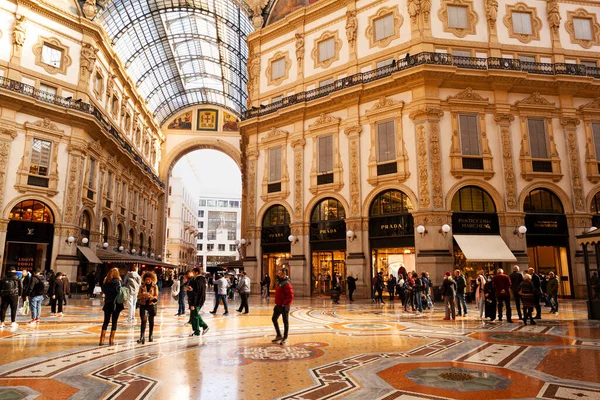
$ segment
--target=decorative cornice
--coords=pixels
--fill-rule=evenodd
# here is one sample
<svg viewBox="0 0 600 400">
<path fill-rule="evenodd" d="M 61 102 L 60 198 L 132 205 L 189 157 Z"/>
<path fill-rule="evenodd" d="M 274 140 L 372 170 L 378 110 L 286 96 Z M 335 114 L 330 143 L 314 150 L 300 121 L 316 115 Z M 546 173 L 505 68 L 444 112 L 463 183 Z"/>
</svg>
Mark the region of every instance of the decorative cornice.
<svg viewBox="0 0 600 400">
<path fill-rule="evenodd" d="M 425 106 L 419 106 L 413 109 L 409 114 L 409 118 L 413 120 L 417 119 L 418 116 L 425 115 L 426 118 L 432 117 L 438 119 L 442 117 L 444 113 L 442 109 L 438 106 L 433 106 L 427 105 Z"/>
<path fill-rule="evenodd" d="M 555 103 L 551 103 L 546 99 L 538 92 L 535 92 L 528 97 L 522 100 L 517 101 L 514 106 L 521 107 L 533 106 L 550 107 L 555 108 Z"/>
<path fill-rule="evenodd" d="M 324 113 L 321 113 L 318 118 L 317 118 L 313 124 L 309 125 L 309 129 L 312 130 L 319 129 L 325 127 L 327 127 L 333 125 L 339 125 L 341 121 L 341 118 L 328 115 Z"/>
<path fill-rule="evenodd" d="M 494 117 L 495 121 L 498 123 L 510 123 L 514 121 L 515 117 L 513 114 L 507 113 L 496 113 Z"/>
<path fill-rule="evenodd" d="M 448 96 L 446 101 L 451 102 L 476 102 L 489 103 L 489 98 L 484 98 L 477 93 L 473 91 L 471 87 L 467 87 L 462 91 L 453 96 Z"/>
<path fill-rule="evenodd" d="M 0 127 L 0 134 L 3 135 L 9 136 L 11 139 L 15 139 L 17 137 L 18 133 L 16 129 L 8 127 Z"/>
<path fill-rule="evenodd" d="M 60 132 L 64 132 L 65 131 L 59 129 L 56 124 L 52 122 L 49 118 L 46 117 L 33 123 L 26 123 L 27 127 L 32 126 L 33 126 L 49 130 Z"/>
<path fill-rule="evenodd" d="M 573 117 L 561 117 L 560 120 L 561 125 L 564 127 L 573 127 L 573 128 L 579 125 L 581 121 L 580 120 L 579 118 Z"/>
<path fill-rule="evenodd" d="M 293 140 L 292 140 L 291 144 L 292 148 L 297 149 L 299 148 L 300 149 L 304 147 L 306 143 L 306 140 L 303 138 L 298 138 Z"/>
<path fill-rule="evenodd" d="M 261 144 L 264 144 L 280 140 L 286 140 L 289 134 L 289 132 L 274 128 L 272 128 L 270 132 L 261 140 Z"/>
<path fill-rule="evenodd" d="M 346 127 L 344 131 L 344 133 L 348 136 L 359 136 L 362 131 L 362 127 L 359 125 L 351 125 L 353 126 Z"/>
<path fill-rule="evenodd" d="M 579 107 L 578 110 L 584 112 L 587 110 L 600 111 L 600 96 L 592 101 Z"/>
</svg>

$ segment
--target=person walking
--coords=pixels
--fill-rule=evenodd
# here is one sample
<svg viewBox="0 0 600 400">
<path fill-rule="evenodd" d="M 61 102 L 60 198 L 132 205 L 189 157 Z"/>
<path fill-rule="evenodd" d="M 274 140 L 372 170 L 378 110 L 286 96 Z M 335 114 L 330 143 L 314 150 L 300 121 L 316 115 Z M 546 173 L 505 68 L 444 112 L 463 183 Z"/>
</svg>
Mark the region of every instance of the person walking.
<svg viewBox="0 0 600 400">
<path fill-rule="evenodd" d="M 382 297 L 384 288 L 384 284 L 383 273 L 382 271 L 379 271 L 375 278 L 375 285 L 376 293 L 375 300 L 376 304 L 385 304 Z"/>
<path fill-rule="evenodd" d="M 228 315 L 227 294 L 227 290 L 230 285 L 228 281 L 223 274 L 216 282 L 216 286 L 217 290 L 215 303 L 213 311 L 209 312 L 214 315 L 217 311 L 220 301 L 222 301 L 224 306 L 225 311 L 223 315 Z"/>
<path fill-rule="evenodd" d="M 33 279 L 33 275 L 28 271 L 26 267 L 22 267 L 21 270 L 22 277 L 21 279 L 22 287 L 22 291 L 21 296 L 23 303 L 29 300 L 29 296 L 31 291 L 32 291 Z"/>
<path fill-rule="evenodd" d="M 31 281 L 30 290 L 27 295 L 27 299 L 29 300 L 32 320 L 28 324 L 35 324 L 39 322 L 39 318 L 41 313 L 41 305 L 42 305 L 45 288 L 43 277 L 41 273 L 40 269 L 35 269 L 31 276 Z"/>
<path fill-rule="evenodd" d="M 418 313 L 423 313 L 422 297 L 424 290 L 424 285 L 423 281 L 415 271 L 412 272 L 412 277 L 414 281 L 414 293 L 415 305 Z"/>
<path fill-rule="evenodd" d="M 153 342 L 154 319 L 157 313 L 157 307 L 159 291 L 157 284 L 157 278 L 155 273 L 151 271 L 146 271 L 142 277 L 142 284 L 139 288 L 139 292 L 137 296 L 140 305 L 139 308 L 140 309 L 139 313 L 141 322 L 140 333 L 140 337 L 136 342 L 140 344 L 145 344 L 145 332 L 148 321 L 149 323 L 149 334 L 148 341 Z"/>
<path fill-rule="evenodd" d="M 497 312 L 496 298 L 495 294 L 495 290 L 492 279 L 493 277 L 489 274 L 486 279 L 486 282 L 484 286 L 485 306 L 485 317 L 490 319 L 490 321 L 495 321 Z"/>
<path fill-rule="evenodd" d="M 185 274 L 180 274 L 178 280 L 174 283 L 173 287 L 178 286 L 178 292 L 177 296 L 178 304 L 178 312 L 175 316 L 181 316 L 185 315 L 185 305 L 186 289 L 188 282 L 187 278 Z"/>
<path fill-rule="evenodd" d="M 523 319 L 524 325 L 527 325 L 527 320 L 530 319 L 530 324 L 535 325 L 536 323 L 532 315 L 535 304 L 535 288 L 532 282 L 532 277 L 528 274 L 523 274 L 523 280 L 520 285 L 519 290 L 519 294 L 521 297 L 523 308 Z"/>
<path fill-rule="evenodd" d="M 275 305 L 273 311 L 272 320 L 276 333 L 276 337 L 272 341 L 272 343 L 278 343 L 282 345 L 286 344 L 287 342 L 289 330 L 289 313 L 291 304 L 294 298 L 293 288 L 288 278 L 286 269 L 283 269 L 278 272 L 275 297 Z M 281 316 L 284 324 L 284 334 L 282 337 L 278 322 L 279 316 Z"/>
<path fill-rule="evenodd" d="M 121 312 L 124 308 L 123 304 L 117 302 L 117 297 L 119 294 L 122 287 L 122 283 L 120 274 L 118 268 L 112 268 L 108 273 L 103 281 L 102 290 L 104 294 L 104 304 L 103 308 L 104 316 L 99 345 L 103 346 L 109 322 L 112 322 L 111 330 L 109 338 L 109 345 L 114 345 L 114 339 L 117 329 L 118 319 Z"/>
<path fill-rule="evenodd" d="M 94 289 L 96 285 L 96 276 L 94 271 L 90 271 L 86 277 L 87 286 L 88 298 L 92 298 L 95 297 L 94 293 Z"/>
<path fill-rule="evenodd" d="M 55 276 L 54 282 L 53 286 L 51 283 L 52 292 L 51 301 L 51 314 L 60 317 L 64 316 L 63 315 L 64 288 L 62 280 L 62 272 L 57 272 Z"/>
<path fill-rule="evenodd" d="M 484 286 L 486 282 L 486 279 L 483 274 L 484 272 L 483 270 L 479 270 L 477 280 L 476 278 L 475 297 L 476 303 L 479 310 L 479 319 L 482 320 L 484 319 L 485 303 L 485 297 Z"/>
<path fill-rule="evenodd" d="M 464 275 L 457 268 L 454 272 L 454 279 L 456 283 L 456 300 L 458 312 L 458 317 L 463 315 L 466 317 L 468 313 L 467 306 L 465 298 L 465 292 L 467 284 Z"/>
<path fill-rule="evenodd" d="M 393 274 L 390 274 L 387 281 L 387 289 L 389 296 L 389 300 L 392 301 L 394 300 L 395 290 L 395 288 L 397 281 Z"/>
<path fill-rule="evenodd" d="M 359 279 L 352 276 L 354 275 L 350 274 L 347 278 L 348 297 L 350 302 L 353 302 L 353 294 L 356 289 L 356 281 Z"/>
<path fill-rule="evenodd" d="M 16 320 L 19 297 L 22 296 L 23 290 L 22 282 L 17 275 L 15 266 L 9 266 L 5 275 L 0 282 L 0 295 L 1 299 L 0 312 L 0 328 L 5 328 L 5 323 L 6 313 L 9 306 L 11 311 L 11 327 L 15 328 L 18 327 Z"/>
<path fill-rule="evenodd" d="M 509 276 L 511 283 L 511 292 L 512 292 L 519 319 L 522 320 L 521 304 L 521 299 L 519 293 L 520 289 L 520 285 L 523 280 L 523 276 L 518 265 L 513 265 L 513 271 Z"/>
<path fill-rule="evenodd" d="M 61 281 L 63 285 L 63 303 L 66 307 L 67 303 L 67 297 L 71 297 L 70 283 L 68 278 L 66 274 L 62 274 L 61 277 Z"/>
<path fill-rule="evenodd" d="M 186 287 L 188 302 L 190 310 L 190 321 L 192 326 L 193 332 L 190 336 L 201 336 L 200 327 L 202 327 L 202 335 L 206 334 L 209 329 L 208 325 L 205 323 L 200 315 L 200 311 L 204 304 L 206 297 L 206 279 L 200 272 L 199 268 L 195 267 L 188 274 L 188 283 Z"/>
<path fill-rule="evenodd" d="M 263 298 L 269 298 L 270 296 L 270 288 L 271 280 L 269 275 L 265 273 L 263 280 L 259 283 L 261 284 L 262 294 Z"/>
<path fill-rule="evenodd" d="M 536 311 L 536 315 L 533 319 L 541 319 L 542 312 L 541 309 L 541 298 L 543 295 L 540 276 L 536 274 L 534 268 L 529 268 L 528 273 L 531 277 L 531 281 L 534 287 L 534 302 Z"/>
<path fill-rule="evenodd" d="M 238 282 L 238 286 L 237 288 L 240 295 L 241 300 L 240 307 L 236 310 L 241 313 L 243 309 L 244 310 L 243 314 L 249 314 L 249 306 L 248 302 L 251 291 L 251 285 L 250 278 L 248 278 L 246 272 L 242 271 L 239 278 Z"/>
<path fill-rule="evenodd" d="M 129 294 L 128 303 L 128 314 L 127 323 L 132 324 L 136 323 L 135 319 L 135 315 L 136 305 L 140 288 L 142 281 L 141 277 L 138 273 L 138 268 L 136 264 L 132 264 L 129 269 L 129 271 L 125 277 L 124 281 L 124 285 L 128 290 Z"/>
<path fill-rule="evenodd" d="M 421 278 L 423 282 L 424 288 L 424 292 L 423 290 L 424 296 L 425 306 L 428 310 L 432 308 L 433 307 L 433 303 L 432 299 L 431 294 L 432 283 L 430 278 L 428 272 L 422 272 L 421 274 Z"/>
<path fill-rule="evenodd" d="M 558 300 L 559 282 L 557 277 L 553 272 L 548 273 L 547 290 L 547 295 L 550 301 L 551 306 L 551 310 L 550 312 L 557 315 L 558 313 L 558 309 L 559 305 Z"/>
<path fill-rule="evenodd" d="M 445 274 L 441 290 L 442 299 L 444 302 L 445 311 L 445 315 L 444 320 L 447 321 L 451 319 L 455 322 L 456 316 L 456 309 L 455 300 L 457 284 L 452 278 L 451 274 L 448 270 Z"/>
<path fill-rule="evenodd" d="M 493 281 L 498 310 L 498 320 L 502 322 L 503 314 L 503 305 L 506 305 L 506 315 L 508 323 L 512 323 L 512 315 L 511 310 L 510 295 L 511 281 L 508 275 L 504 274 L 503 268 L 502 270 L 501 268 L 497 270 L 497 274 L 494 276 Z"/>
</svg>

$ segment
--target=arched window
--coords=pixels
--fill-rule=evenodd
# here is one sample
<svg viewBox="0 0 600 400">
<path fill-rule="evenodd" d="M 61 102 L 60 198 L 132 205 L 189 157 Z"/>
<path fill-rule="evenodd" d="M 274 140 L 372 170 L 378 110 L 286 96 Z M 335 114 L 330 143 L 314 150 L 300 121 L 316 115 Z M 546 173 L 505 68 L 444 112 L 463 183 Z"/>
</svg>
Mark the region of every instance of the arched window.
<svg viewBox="0 0 600 400">
<path fill-rule="evenodd" d="M 123 235 L 123 227 L 120 223 L 119 225 L 118 223 L 116 232 L 117 240 L 117 246 L 121 246 L 122 245 Z"/>
<path fill-rule="evenodd" d="M 144 245 L 145 241 L 144 238 L 144 234 L 142 233 L 140 233 L 139 236 L 140 254 L 144 249 Z"/>
<path fill-rule="evenodd" d="M 21 202 L 14 206 L 9 215 L 9 219 L 26 222 L 53 223 L 53 214 L 49 207 L 43 203 L 35 200 L 27 200 Z"/>
<path fill-rule="evenodd" d="M 563 214 L 564 210 L 563 206 L 558 196 L 548 189 L 533 189 L 527 196 L 524 202 L 523 211 L 527 213 L 544 213 Z"/>
<path fill-rule="evenodd" d="M 370 216 L 379 216 L 412 213 L 413 207 L 409 198 L 403 192 L 396 190 L 390 190 L 380 193 L 373 201 L 370 210 Z"/>
<path fill-rule="evenodd" d="M 103 243 L 106 242 L 108 242 L 109 222 L 107 218 L 103 218 L 102 220 L 101 227 L 101 233 L 103 241 Z"/>
<path fill-rule="evenodd" d="M 83 211 L 81 216 L 80 219 L 80 225 L 81 229 L 85 231 L 89 231 L 90 229 L 91 222 L 89 221 L 91 220 L 90 215 L 88 211 Z"/>
<path fill-rule="evenodd" d="M 312 212 L 311 219 L 312 222 L 324 221 L 329 220 L 338 220 L 345 219 L 345 210 L 342 204 L 337 200 L 333 198 L 326 198 L 317 204 L 314 208 Z"/>
<path fill-rule="evenodd" d="M 451 207 L 452 211 L 459 212 L 471 212 L 494 213 L 497 211 L 493 200 L 489 194 L 484 190 L 475 186 L 467 186 L 460 189 L 454 196 L 452 200 Z"/>
<path fill-rule="evenodd" d="M 600 214 L 600 192 L 598 192 L 594 197 L 592 200 L 590 213 L 593 214 Z"/>
<path fill-rule="evenodd" d="M 290 225 L 290 216 L 285 207 L 281 205 L 274 205 L 268 209 L 263 218 L 262 224 L 264 228 L 265 227 L 275 226 L 282 225 Z"/>
<path fill-rule="evenodd" d="M 130 229 L 129 234 L 129 238 L 128 236 L 129 242 L 129 250 L 131 251 L 134 247 L 134 233 L 133 229 Z"/>
</svg>

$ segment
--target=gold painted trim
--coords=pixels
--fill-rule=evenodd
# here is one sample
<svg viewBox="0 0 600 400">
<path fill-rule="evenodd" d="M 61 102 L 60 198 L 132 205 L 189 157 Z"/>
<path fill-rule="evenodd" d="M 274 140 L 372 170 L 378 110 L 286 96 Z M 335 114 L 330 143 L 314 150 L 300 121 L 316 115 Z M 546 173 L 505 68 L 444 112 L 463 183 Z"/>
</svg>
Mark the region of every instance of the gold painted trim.
<svg viewBox="0 0 600 400">
<path fill-rule="evenodd" d="M 569 33 L 570 39 L 572 44 L 577 44 L 586 49 L 600 45 L 600 26 L 597 20 L 597 15 L 594 13 L 590 13 L 581 8 L 574 11 L 567 11 L 567 20 L 565 23 L 565 30 Z M 575 37 L 574 20 L 576 18 L 590 20 L 590 25 L 592 36 L 592 40 L 579 39 Z"/>
<path fill-rule="evenodd" d="M 328 68 L 333 63 L 339 59 L 340 55 L 340 51 L 342 47 L 342 42 L 339 38 L 339 31 L 324 31 L 320 37 L 314 40 L 313 51 L 312 49 L 311 56 L 314 61 L 314 68 Z M 334 56 L 328 59 L 323 61 L 319 61 L 319 44 L 330 39 L 334 39 Z"/>
<path fill-rule="evenodd" d="M 506 13 L 503 19 L 504 24 L 508 29 L 509 37 L 516 39 L 523 43 L 529 43 L 533 40 L 540 40 L 540 33 L 542 25 L 542 20 L 537 15 L 537 9 L 534 7 L 529 7 L 524 3 L 521 2 L 513 5 L 511 4 L 506 4 Z M 512 13 L 514 12 L 530 13 L 531 19 L 532 34 L 519 34 L 514 32 L 514 28 L 512 20 Z"/>
<path fill-rule="evenodd" d="M 270 86 L 277 86 L 285 80 L 289 78 L 289 70 L 290 72 L 292 62 L 289 56 L 289 51 L 284 52 L 276 52 L 267 62 L 268 66 L 266 70 L 267 84 Z M 281 77 L 273 79 L 272 74 L 272 67 L 274 62 L 281 60 L 284 59 L 285 69 L 285 73 Z"/>
<path fill-rule="evenodd" d="M 72 64 L 72 60 L 69 54 L 69 47 L 64 45 L 56 38 L 46 38 L 39 35 L 37 43 L 33 47 L 33 52 L 35 56 L 35 65 L 42 67 L 46 72 L 52 75 L 58 74 L 62 74 L 66 75 L 67 68 Z M 42 61 L 42 50 L 44 45 L 55 49 L 61 52 L 61 60 L 60 67 L 55 67 L 51 65 L 47 64 Z"/>
<path fill-rule="evenodd" d="M 392 7 L 381 7 L 374 15 L 369 16 L 368 25 L 364 35 L 369 39 L 370 48 L 377 47 L 383 48 L 388 46 L 393 40 L 400 38 L 400 29 L 403 23 L 403 18 L 399 11 L 398 6 Z M 392 16 L 394 27 L 394 34 L 376 41 L 375 37 L 375 22 L 380 19 L 388 16 L 388 14 Z"/>
<path fill-rule="evenodd" d="M 443 31 L 446 32 L 451 33 L 460 38 L 463 38 L 469 34 L 473 35 L 476 34 L 476 28 L 479 18 L 477 13 L 475 12 L 473 2 L 472 0 L 442 0 L 438 13 L 438 17 L 442 23 Z M 463 7 L 467 9 L 467 28 L 459 28 L 449 27 L 448 20 L 448 7 L 450 6 Z"/>
</svg>

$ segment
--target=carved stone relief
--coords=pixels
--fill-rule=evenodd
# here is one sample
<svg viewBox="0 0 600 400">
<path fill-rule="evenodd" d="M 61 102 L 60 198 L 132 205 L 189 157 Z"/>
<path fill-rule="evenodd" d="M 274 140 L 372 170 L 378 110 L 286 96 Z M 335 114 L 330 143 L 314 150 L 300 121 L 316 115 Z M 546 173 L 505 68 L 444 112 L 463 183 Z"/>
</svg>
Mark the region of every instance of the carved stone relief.
<svg viewBox="0 0 600 400">
<path fill-rule="evenodd" d="M 499 124 L 502 144 L 502 155 L 505 179 L 506 200 L 508 208 L 513 210 L 518 208 L 516 189 L 516 183 L 513 160 L 511 134 L 510 123 L 515 120 L 513 114 L 506 114 L 498 113 L 495 117 L 496 122 Z"/>
<path fill-rule="evenodd" d="M 418 163 L 419 197 L 420 208 L 429 208 L 431 204 L 430 202 L 429 175 L 428 166 L 429 164 L 427 146 L 426 128 L 424 124 L 420 124 L 416 126 L 417 136 L 417 154 L 418 158 L 417 163 Z"/>
<path fill-rule="evenodd" d="M 577 140 L 576 127 L 580 124 L 580 120 L 578 118 L 570 117 L 563 117 L 560 124 L 564 127 L 567 138 L 567 143 L 569 154 L 569 158 L 571 170 L 571 175 L 574 199 L 574 203 L 576 211 L 585 211 L 585 205 L 581 172 L 578 145 Z"/>
<path fill-rule="evenodd" d="M 430 136 L 429 140 L 430 146 L 431 172 L 433 191 L 433 206 L 436 208 L 443 208 L 442 172 L 439 130 L 439 122 L 429 122 L 430 130 Z"/>
</svg>

